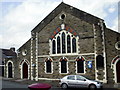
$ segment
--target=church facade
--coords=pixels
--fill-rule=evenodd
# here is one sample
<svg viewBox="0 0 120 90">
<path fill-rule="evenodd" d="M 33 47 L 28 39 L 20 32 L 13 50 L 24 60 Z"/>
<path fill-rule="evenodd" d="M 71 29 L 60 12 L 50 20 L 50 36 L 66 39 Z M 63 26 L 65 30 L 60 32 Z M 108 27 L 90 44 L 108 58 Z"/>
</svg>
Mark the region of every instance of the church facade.
<svg viewBox="0 0 120 90">
<path fill-rule="evenodd" d="M 17 60 L 6 60 L 6 67 L 5 71 L 6 78 L 9 74 L 8 71 L 9 69 L 8 62 L 12 62 L 12 66 L 13 74 L 14 74 L 13 78 L 19 78 L 23 79 L 26 78 L 31 80 L 35 80 L 37 81 L 43 79 L 53 80 L 57 80 L 67 75 L 74 74 L 82 75 L 95 80 L 98 80 L 105 83 L 120 83 L 120 33 L 114 31 L 107 28 L 103 20 L 97 17 L 92 15 L 66 4 L 62 2 L 60 5 L 59 5 L 45 18 L 31 31 L 31 38 L 24 44 L 18 49 L 17 58 Z"/>
</svg>

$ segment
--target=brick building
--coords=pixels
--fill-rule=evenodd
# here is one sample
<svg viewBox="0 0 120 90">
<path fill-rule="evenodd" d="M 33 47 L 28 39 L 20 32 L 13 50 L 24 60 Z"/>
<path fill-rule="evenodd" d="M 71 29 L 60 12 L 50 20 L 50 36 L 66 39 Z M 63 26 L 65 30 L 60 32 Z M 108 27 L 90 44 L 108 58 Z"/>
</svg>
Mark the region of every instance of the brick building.
<svg viewBox="0 0 120 90">
<path fill-rule="evenodd" d="M 61 4 L 60 4 L 45 18 L 31 31 L 31 38 L 23 45 L 18 49 L 18 54 L 17 59 L 14 63 L 14 60 L 12 61 L 14 66 L 14 78 L 19 78 L 23 79 L 25 78 L 33 80 L 48 79 L 56 79 L 61 78 L 66 75 L 72 74 L 76 74 L 86 76 L 92 79 L 98 80 L 103 82 L 106 83 L 120 83 L 120 33 L 114 31 L 107 28 L 103 20 L 97 17 L 80 10 L 72 6 L 66 4 L 62 2 Z M 6 63 L 7 65 L 7 61 L 6 59 Z"/>
</svg>

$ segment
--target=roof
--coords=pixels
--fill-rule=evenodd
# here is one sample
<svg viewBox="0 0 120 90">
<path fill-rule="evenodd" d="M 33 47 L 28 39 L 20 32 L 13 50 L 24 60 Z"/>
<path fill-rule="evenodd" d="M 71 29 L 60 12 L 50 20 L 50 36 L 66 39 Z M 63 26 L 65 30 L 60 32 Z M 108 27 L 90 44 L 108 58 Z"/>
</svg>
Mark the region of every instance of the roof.
<svg viewBox="0 0 120 90">
<path fill-rule="evenodd" d="M 2 49 L 2 53 L 5 57 L 9 58 L 14 57 L 17 55 L 15 51 L 13 51 L 10 49 Z"/>
<path fill-rule="evenodd" d="M 51 19 L 52 21 L 55 17 L 56 16 L 62 11 L 63 11 L 72 15 L 78 18 L 80 18 L 80 19 L 92 24 L 99 24 L 97 23 L 101 20 L 103 21 L 103 20 L 95 16 L 92 15 L 85 12 L 74 7 L 69 5 L 62 2 L 63 3 L 61 3 L 47 16 L 31 31 L 34 32 L 38 32 L 42 30 L 45 26 L 51 22 Z"/>
</svg>

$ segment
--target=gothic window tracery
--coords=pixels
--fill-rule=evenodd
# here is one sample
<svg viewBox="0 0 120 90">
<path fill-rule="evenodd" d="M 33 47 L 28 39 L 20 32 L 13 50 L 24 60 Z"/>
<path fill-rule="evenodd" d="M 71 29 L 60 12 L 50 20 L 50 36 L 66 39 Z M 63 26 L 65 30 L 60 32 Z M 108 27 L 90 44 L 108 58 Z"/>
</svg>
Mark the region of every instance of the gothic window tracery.
<svg viewBox="0 0 120 90">
<path fill-rule="evenodd" d="M 68 54 L 73 53 L 71 54 L 75 53 L 78 53 L 78 36 L 76 36 L 76 32 L 73 32 L 75 31 L 68 27 L 63 26 L 65 25 L 63 24 L 62 23 L 61 28 L 57 28 L 57 31 L 54 31 L 54 34 L 56 35 L 52 35 L 50 42 L 53 44 L 49 46 L 52 48 L 50 48 L 50 52 L 52 52 L 49 54 Z"/>
</svg>

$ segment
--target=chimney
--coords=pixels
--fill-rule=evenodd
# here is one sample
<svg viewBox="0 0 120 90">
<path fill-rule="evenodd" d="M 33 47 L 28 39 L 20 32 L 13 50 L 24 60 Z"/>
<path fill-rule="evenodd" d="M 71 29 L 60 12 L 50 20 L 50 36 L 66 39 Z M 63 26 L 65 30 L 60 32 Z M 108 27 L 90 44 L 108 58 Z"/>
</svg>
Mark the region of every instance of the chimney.
<svg viewBox="0 0 120 90">
<path fill-rule="evenodd" d="M 15 48 L 13 47 L 11 47 L 10 50 L 13 50 L 11 51 L 15 52 Z"/>
</svg>

